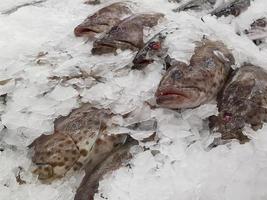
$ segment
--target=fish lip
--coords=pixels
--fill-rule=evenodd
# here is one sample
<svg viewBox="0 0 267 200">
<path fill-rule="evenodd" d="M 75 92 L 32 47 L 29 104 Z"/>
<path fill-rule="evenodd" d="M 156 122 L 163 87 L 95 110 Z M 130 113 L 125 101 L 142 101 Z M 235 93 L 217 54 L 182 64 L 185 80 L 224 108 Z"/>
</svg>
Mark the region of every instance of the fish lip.
<svg viewBox="0 0 267 200">
<path fill-rule="evenodd" d="M 133 44 L 131 42 L 120 40 L 116 40 L 112 41 L 108 40 L 102 40 L 104 41 L 98 40 L 100 41 L 96 41 L 92 50 L 91 49 L 92 54 L 96 55 L 101 54 L 111 53 L 117 50 L 118 49 L 120 49 L 121 44 L 125 44 L 130 47 L 131 46 L 133 47 L 131 48 L 125 48 L 126 49 L 130 49 L 135 50 L 140 48 L 138 47 L 137 47 Z M 101 52 L 101 48 L 103 51 L 103 48 L 107 48 L 104 52 L 104 53 Z M 124 49 L 124 48 L 122 49 L 123 51 Z"/>
<path fill-rule="evenodd" d="M 78 26 L 74 29 L 74 33 L 76 37 L 80 37 L 91 33 L 92 34 L 96 34 L 100 33 L 100 32 L 91 28 L 87 26 Z"/>
<path fill-rule="evenodd" d="M 171 88 L 159 89 L 155 94 L 157 104 L 161 106 L 162 107 L 173 109 L 188 108 L 192 108 L 198 106 L 197 101 L 199 95 L 195 95 L 197 94 L 201 94 L 201 92 L 199 88 L 193 87 L 183 87 L 181 88 Z"/>
<path fill-rule="evenodd" d="M 186 98 L 189 98 L 187 94 L 186 96 L 185 93 L 189 90 L 194 90 L 196 92 L 200 92 L 200 89 L 198 87 L 192 86 L 187 86 L 185 87 L 177 88 L 173 88 L 165 87 L 167 88 L 158 89 L 155 95 L 155 97 L 166 96 L 173 95 L 182 96 Z"/>
</svg>

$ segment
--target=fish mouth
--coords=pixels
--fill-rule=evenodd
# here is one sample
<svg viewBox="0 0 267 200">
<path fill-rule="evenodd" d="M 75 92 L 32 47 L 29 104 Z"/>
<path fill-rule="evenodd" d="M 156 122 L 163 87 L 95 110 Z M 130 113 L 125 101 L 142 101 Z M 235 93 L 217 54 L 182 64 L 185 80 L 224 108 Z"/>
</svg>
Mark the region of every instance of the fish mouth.
<svg viewBox="0 0 267 200">
<path fill-rule="evenodd" d="M 120 40 L 108 41 L 108 40 L 106 41 L 101 41 L 95 42 L 94 46 L 91 51 L 93 55 L 98 55 L 110 53 L 113 53 L 118 49 L 126 50 L 125 49 L 137 50 L 140 48 L 138 47 L 132 43 L 128 41 Z"/>
<path fill-rule="evenodd" d="M 200 100 L 201 92 L 199 88 L 193 87 L 187 87 L 183 88 L 178 88 L 180 89 L 174 88 L 158 89 L 158 90 L 155 95 L 157 104 L 161 106 L 162 107 L 173 109 L 191 108 L 196 107 L 200 105 Z"/>
<path fill-rule="evenodd" d="M 97 30 L 87 26 L 78 26 L 74 29 L 74 33 L 76 37 L 89 36 L 93 36 L 101 32 Z"/>
</svg>

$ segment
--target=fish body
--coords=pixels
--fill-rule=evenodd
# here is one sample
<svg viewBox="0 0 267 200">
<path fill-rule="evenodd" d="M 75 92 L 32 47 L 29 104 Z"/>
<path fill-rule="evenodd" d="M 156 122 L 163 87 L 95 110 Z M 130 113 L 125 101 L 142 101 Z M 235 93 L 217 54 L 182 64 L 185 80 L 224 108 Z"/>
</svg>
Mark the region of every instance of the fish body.
<svg viewBox="0 0 267 200">
<path fill-rule="evenodd" d="M 163 30 L 155 35 L 139 50 L 134 59 L 132 69 L 142 69 L 148 65 L 156 60 L 163 60 L 164 56 L 165 58 L 168 50 L 168 48 L 164 43 L 164 42 L 168 34 L 168 31 Z"/>
<path fill-rule="evenodd" d="M 267 121 L 267 72 L 263 69 L 259 67 L 255 66 L 251 64 L 246 64 L 235 71 L 223 90 L 221 94 L 218 99 L 218 108 L 219 112 L 218 116 L 214 116 L 210 117 L 210 127 L 213 132 L 217 132 L 221 133 L 221 140 L 238 139 L 241 144 L 249 140 L 242 132 L 245 124 L 249 124 L 253 130 L 257 130 L 262 127 L 263 123 Z"/>
<path fill-rule="evenodd" d="M 143 27 L 152 27 L 157 25 L 159 19 L 163 17 L 163 14 L 159 13 L 145 13 L 133 15 L 125 19 L 114 26 L 101 38 L 100 38 L 93 43 L 93 47 L 92 51 L 91 51 L 93 55 L 97 55 L 109 53 L 115 53 L 118 48 L 124 50 L 126 49 L 137 50 L 142 48 L 144 44 L 143 39 Z"/>
<path fill-rule="evenodd" d="M 263 17 L 256 20 L 250 25 L 250 29 L 244 31 L 247 36 L 257 45 L 261 44 L 267 37 L 267 18 Z"/>
<path fill-rule="evenodd" d="M 33 141 L 33 142 L 29 147 L 33 149 L 32 161 L 36 166 L 35 172 L 40 180 L 52 180 L 56 178 L 62 177 L 70 170 L 78 170 L 91 160 L 93 154 L 96 158 L 103 151 L 112 151 L 113 145 L 124 143 L 126 136 L 124 135 L 109 135 L 104 131 L 108 120 L 112 115 L 109 110 L 93 108 L 88 104 L 84 104 L 83 106 L 72 111 L 68 117 L 61 117 L 54 122 L 55 126 L 55 132 L 50 135 L 42 135 Z M 102 145 L 102 148 L 97 147 Z"/>
<path fill-rule="evenodd" d="M 225 16 L 225 17 L 230 15 L 237 16 L 239 15 L 246 10 L 250 5 L 250 0 L 233 0 L 229 2 L 220 6 L 212 11 L 210 14 L 219 17 Z"/>
<path fill-rule="evenodd" d="M 116 148 L 114 148 L 112 152 L 103 156 L 102 162 L 101 162 L 96 166 L 93 169 L 92 167 L 88 165 L 89 168 L 86 168 L 86 174 L 77 190 L 74 200 L 92 200 L 94 199 L 94 195 L 97 191 L 99 185 L 99 181 L 101 181 L 105 175 L 119 168 L 120 167 L 130 159 L 132 158 L 132 156 L 130 152 L 130 148 L 135 145 L 137 145 L 137 141 L 131 140 L 126 142 L 122 145 Z"/>
<path fill-rule="evenodd" d="M 190 10 L 196 10 L 209 9 L 213 8 L 213 7 L 216 2 L 216 0 L 192 0 L 183 4 L 179 7 L 173 10 L 174 12 L 178 12 Z"/>
<path fill-rule="evenodd" d="M 174 109 L 187 108 L 193 108 L 205 103 L 215 98 L 218 93 L 222 88 L 226 80 L 231 69 L 231 65 L 233 65 L 235 61 L 233 56 L 224 44 L 218 41 L 212 41 L 204 38 L 197 46 L 192 57 L 191 57 L 189 65 L 181 62 L 169 59 L 169 67 L 160 82 L 155 95 L 158 106 Z"/>
<path fill-rule="evenodd" d="M 102 33 L 107 31 L 116 24 L 123 19 L 131 15 L 132 13 L 127 3 L 119 2 L 117 2 L 103 8 L 99 10 L 94 14 L 90 16 L 89 16 L 79 25 L 74 29 L 74 35 L 78 37 L 83 36 L 87 36 L 90 38 L 94 37 L 97 34 Z"/>
</svg>

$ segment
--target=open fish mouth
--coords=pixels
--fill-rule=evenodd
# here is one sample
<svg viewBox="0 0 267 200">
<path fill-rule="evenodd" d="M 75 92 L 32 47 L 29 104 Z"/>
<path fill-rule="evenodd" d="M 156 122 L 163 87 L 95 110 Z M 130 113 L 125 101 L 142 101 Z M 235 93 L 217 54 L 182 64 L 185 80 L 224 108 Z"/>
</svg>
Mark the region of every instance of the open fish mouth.
<svg viewBox="0 0 267 200">
<path fill-rule="evenodd" d="M 74 29 L 75 36 L 79 37 L 83 36 L 94 35 L 100 33 L 100 31 L 98 31 L 89 27 L 85 26 L 79 26 Z"/>
<path fill-rule="evenodd" d="M 155 95 L 157 104 L 163 107 L 174 109 L 185 108 L 190 108 L 198 106 L 199 102 L 200 91 L 198 88 L 192 87 L 185 87 L 187 88 L 171 89 L 173 88 L 162 89 L 158 90 Z"/>
<path fill-rule="evenodd" d="M 106 41 L 100 42 L 96 42 L 92 50 L 92 53 L 93 55 L 97 55 L 109 53 L 113 53 L 117 50 L 115 49 L 120 49 L 124 50 L 125 49 L 137 50 L 140 48 L 138 47 L 132 43 L 127 41 L 117 40 L 109 42 L 110 41 L 104 42 Z"/>
<path fill-rule="evenodd" d="M 108 29 L 109 25 L 110 24 L 106 24 L 105 23 L 101 24 L 93 25 L 95 24 L 88 25 L 90 24 L 85 25 L 87 24 L 82 24 L 78 26 L 74 29 L 74 32 L 75 36 L 79 37 L 84 36 L 89 36 L 98 34 L 102 32 L 103 32 Z"/>
</svg>

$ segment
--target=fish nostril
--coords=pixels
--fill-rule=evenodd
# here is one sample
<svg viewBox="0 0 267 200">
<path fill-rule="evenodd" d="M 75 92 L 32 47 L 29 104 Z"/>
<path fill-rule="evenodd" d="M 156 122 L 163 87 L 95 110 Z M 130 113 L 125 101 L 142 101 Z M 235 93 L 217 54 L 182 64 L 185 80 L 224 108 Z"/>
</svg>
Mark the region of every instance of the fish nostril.
<svg viewBox="0 0 267 200">
<path fill-rule="evenodd" d="M 176 70 L 172 72 L 171 77 L 173 80 L 180 80 L 183 76 L 182 72 L 180 70 Z"/>
</svg>

